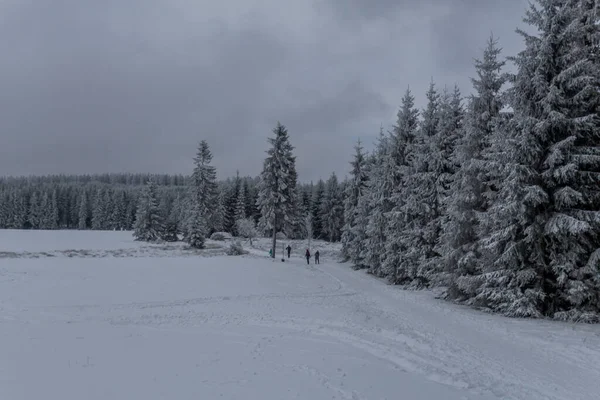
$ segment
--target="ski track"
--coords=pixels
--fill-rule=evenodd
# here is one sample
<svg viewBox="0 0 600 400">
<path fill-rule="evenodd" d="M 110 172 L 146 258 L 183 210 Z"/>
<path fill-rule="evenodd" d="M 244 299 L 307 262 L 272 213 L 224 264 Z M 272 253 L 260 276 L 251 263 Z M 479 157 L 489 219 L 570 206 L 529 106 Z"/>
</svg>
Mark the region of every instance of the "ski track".
<svg viewBox="0 0 600 400">
<path fill-rule="evenodd" d="M 473 398 L 571 400 L 596 399 L 600 390 L 600 333 L 596 326 L 581 326 L 545 321 L 513 320 L 482 313 L 433 299 L 432 293 L 401 291 L 363 273 L 351 270 L 347 265 L 332 263 L 307 266 L 301 258 L 295 257 L 285 263 L 265 259 L 263 250 L 252 249 L 246 258 L 261 259 L 260 263 L 279 262 L 282 268 L 302 269 L 302 274 L 318 284 L 316 290 L 297 293 L 269 293 L 196 297 L 173 300 L 61 305 L 39 305 L 19 306 L 11 303 L 10 299 L 0 295 L 1 324 L 49 324 L 53 325 L 99 323 L 111 326 L 130 326 L 167 332 L 222 330 L 226 326 L 266 328 L 274 334 L 256 339 L 240 338 L 241 343 L 255 342 L 251 355 L 255 358 L 263 357 L 266 348 L 286 339 L 299 338 L 327 345 L 344 344 L 367 354 L 401 373 L 411 373 L 426 380 L 471 393 Z M 289 363 L 263 359 L 264 363 L 308 377 L 339 398 L 352 400 L 371 399 L 370 395 L 345 386 L 325 371 L 305 363 Z M 24 285 L 29 281 L 38 279 L 39 272 L 3 267 L 0 271 L 1 288 L 17 283 Z M 247 385 L 247 379 L 223 380 L 220 385 Z M 319 310 L 314 317 L 311 310 Z"/>
</svg>

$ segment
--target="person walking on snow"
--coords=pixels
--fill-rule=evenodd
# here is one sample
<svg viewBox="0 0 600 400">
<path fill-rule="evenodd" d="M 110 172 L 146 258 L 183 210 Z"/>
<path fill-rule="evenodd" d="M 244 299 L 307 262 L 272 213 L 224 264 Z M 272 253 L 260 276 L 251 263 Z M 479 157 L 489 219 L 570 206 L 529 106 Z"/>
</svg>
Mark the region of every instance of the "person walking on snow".
<svg viewBox="0 0 600 400">
<path fill-rule="evenodd" d="M 310 261 L 310 253 L 309 249 L 306 249 L 305 258 L 306 256 L 307 264 L 310 264 L 309 259 Z"/>
<path fill-rule="evenodd" d="M 289 244 L 286 249 L 287 251 L 288 259 L 290 258 L 291 252 L 291 247 Z"/>
<path fill-rule="evenodd" d="M 318 250 L 317 250 L 314 255 L 315 257 L 315 264 L 320 264 L 320 259 L 319 261 L 320 254 Z"/>
</svg>

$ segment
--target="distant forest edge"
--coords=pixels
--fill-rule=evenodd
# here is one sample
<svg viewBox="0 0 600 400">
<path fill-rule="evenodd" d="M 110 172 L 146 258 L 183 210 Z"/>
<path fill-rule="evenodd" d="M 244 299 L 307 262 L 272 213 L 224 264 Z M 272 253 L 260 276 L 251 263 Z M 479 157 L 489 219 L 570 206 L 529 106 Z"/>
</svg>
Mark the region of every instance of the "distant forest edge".
<svg viewBox="0 0 600 400">
<path fill-rule="evenodd" d="M 102 174 L 0 177 L 0 229 L 49 229 L 112 230 L 133 230 L 140 196 L 149 181 L 155 182 L 160 211 L 166 221 L 171 214 L 179 215 L 182 223 L 184 219 L 185 198 L 189 197 L 191 175 L 106 173 Z M 215 208 L 223 209 L 223 223 L 219 231 L 235 234 L 235 220 L 241 218 L 251 218 L 258 224 L 260 215 L 257 205 L 259 177 L 242 177 L 238 175 L 218 182 L 218 203 Z M 321 180 L 316 183 L 298 185 L 304 215 L 309 213 L 315 221 L 321 220 L 323 199 L 326 194 L 327 185 Z M 328 187 L 337 193 L 326 196 L 337 204 L 337 208 L 343 209 L 343 201 L 339 193 L 345 184 L 335 185 L 337 178 L 333 179 Z M 314 238 L 339 240 L 339 234 L 325 235 L 318 221 L 313 230 Z M 245 204 L 243 216 L 238 207 L 241 200 Z M 334 233 L 341 231 L 341 219 Z M 305 237 L 306 233 L 298 232 L 297 237 Z"/>
</svg>

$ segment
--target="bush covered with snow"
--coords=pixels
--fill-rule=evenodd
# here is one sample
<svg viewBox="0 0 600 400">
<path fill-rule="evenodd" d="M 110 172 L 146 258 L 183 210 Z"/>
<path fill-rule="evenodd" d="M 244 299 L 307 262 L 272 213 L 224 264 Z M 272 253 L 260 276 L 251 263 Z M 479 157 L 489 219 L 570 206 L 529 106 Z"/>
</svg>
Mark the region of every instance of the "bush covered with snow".
<svg viewBox="0 0 600 400">
<path fill-rule="evenodd" d="M 242 245 L 240 241 L 236 240 L 236 241 L 232 242 L 227 250 L 227 255 L 234 256 L 243 255 L 248 253 L 248 251 L 244 250 Z"/>
<path fill-rule="evenodd" d="M 230 240 L 234 238 L 233 237 L 230 233 L 224 232 L 216 232 L 212 234 L 210 238 L 211 240 L 220 241 Z"/>
</svg>

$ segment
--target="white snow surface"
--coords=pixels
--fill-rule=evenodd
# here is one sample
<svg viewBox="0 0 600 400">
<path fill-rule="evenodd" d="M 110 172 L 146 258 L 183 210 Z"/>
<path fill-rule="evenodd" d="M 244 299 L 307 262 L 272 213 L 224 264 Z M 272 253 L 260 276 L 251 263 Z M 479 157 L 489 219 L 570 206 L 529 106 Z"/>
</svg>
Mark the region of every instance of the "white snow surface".
<svg viewBox="0 0 600 400">
<path fill-rule="evenodd" d="M 600 387 L 600 327 L 535 320 L 516 320 L 482 313 L 436 300 L 431 292 L 403 291 L 334 261 L 333 257 L 315 266 L 300 258 L 304 245 L 298 241 L 293 257 L 285 262 L 266 258 L 262 239 L 249 256 L 231 257 L 188 252 L 183 245 L 167 248 L 157 245 L 147 252 L 118 251 L 149 247 L 131 240 L 131 232 L 29 232 L 0 230 L 0 400 L 154 399 L 384 399 L 421 400 L 496 399 L 599 399 Z M 331 256 L 337 247 L 316 243 Z"/>
</svg>

